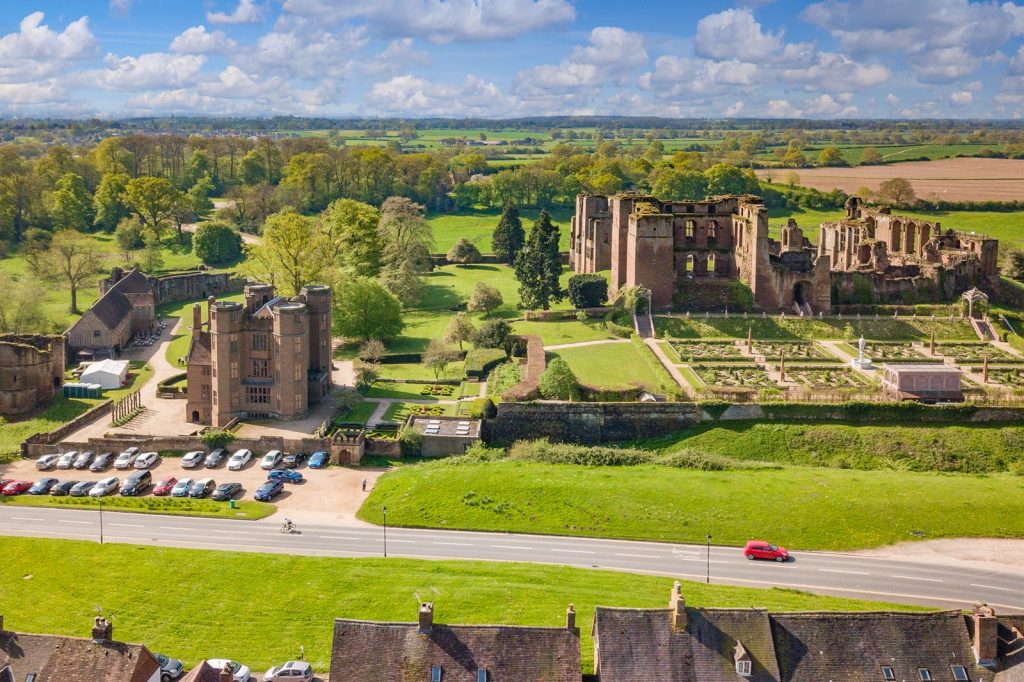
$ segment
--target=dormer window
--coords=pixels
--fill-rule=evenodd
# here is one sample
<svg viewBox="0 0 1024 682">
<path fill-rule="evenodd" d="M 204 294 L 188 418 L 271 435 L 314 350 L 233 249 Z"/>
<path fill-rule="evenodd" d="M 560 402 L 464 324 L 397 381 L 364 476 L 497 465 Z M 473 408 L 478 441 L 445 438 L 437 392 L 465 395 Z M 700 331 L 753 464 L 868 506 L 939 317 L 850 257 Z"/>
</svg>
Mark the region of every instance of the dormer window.
<svg viewBox="0 0 1024 682">
<path fill-rule="evenodd" d="M 442 667 L 437 665 L 432 666 L 431 677 L 431 682 L 442 682 Z"/>
<path fill-rule="evenodd" d="M 740 676 L 748 677 L 752 675 L 752 662 L 749 660 L 740 660 L 736 662 L 736 668 L 737 674 L 742 675 Z"/>
<path fill-rule="evenodd" d="M 480 668 L 477 673 L 477 682 L 488 682 L 489 677 L 488 672 L 486 668 Z"/>
<path fill-rule="evenodd" d="M 928 668 L 918 668 L 919 679 L 923 682 L 929 682 L 933 679 Z"/>
<path fill-rule="evenodd" d="M 896 678 L 893 669 L 889 666 L 882 666 L 881 671 L 882 669 L 883 680 L 890 681 L 894 681 Z"/>
<path fill-rule="evenodd" d="M 951 668 L 953 675 L 954 680 L 958 682 L 969 682 L 970 678 L 965 667 L 961 665 L 952 665 Z"/>
</svg>

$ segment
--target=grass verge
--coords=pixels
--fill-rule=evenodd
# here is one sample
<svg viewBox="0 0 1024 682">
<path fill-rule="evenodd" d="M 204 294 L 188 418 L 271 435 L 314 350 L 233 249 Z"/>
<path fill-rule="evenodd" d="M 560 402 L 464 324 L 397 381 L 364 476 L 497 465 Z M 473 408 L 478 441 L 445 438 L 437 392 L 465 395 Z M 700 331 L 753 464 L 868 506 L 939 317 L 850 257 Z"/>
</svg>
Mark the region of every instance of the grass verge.
<svg viewBox="0 0 1024 682">
<path fill-rule="evenodd" d="M 103 499 L 103 508 L 107 510 L 139 513 L 255 520 L 265 518 L 276 512 L 276 506 L 268 503 L 245 500 L 236 502 L 236 509 L 231 509 L 227 503 L 204 499 L 185 499 L 149 496 L 138 498 L 111 496 Z M 85 509 L 99 509 L 99 500 L 87 497 L 58 497 L 26 495 L 13 497 L 0 497 L 0 504 L 16 506 Z"/>
<path fill-rule="evenodd" d="M 319 673 L 328 667 L 334 617 L 411 622 L 416 618 L 417 594 L 432 596 L 440 622 L 563 626 L 566 604 L 575 602 L 580 630 L 584 672 L 593 672 L 593 645 L 590 636 L 594 606 L 664 607 L 673 579 L 607 571 L 524 564 L 386 559 L 347 559 L 221 552 L 26 538 L 4 538 L 4 561 L 0 563 L 0 578 L 5 602 L 21 605 L 5 614 L 7 630 L 86 636 L 97 607 L 115 615 L 117 639 L 145 643 L 150 649 L 178 657 L 191 666 L 204 657 L 228 656 L 258 671 L 296 656 L 302 644 L 307 658 Z M 688 605 L 726 607 L 759 606 L 777 610 L 833 610 L 916 609 L 855 600 L 810 595 L 793 590 L 738 588 L 687 582 L 683 586 Z M 89 576 L 72 590 L 67 589 L 69 576 Z"/>
</svg>

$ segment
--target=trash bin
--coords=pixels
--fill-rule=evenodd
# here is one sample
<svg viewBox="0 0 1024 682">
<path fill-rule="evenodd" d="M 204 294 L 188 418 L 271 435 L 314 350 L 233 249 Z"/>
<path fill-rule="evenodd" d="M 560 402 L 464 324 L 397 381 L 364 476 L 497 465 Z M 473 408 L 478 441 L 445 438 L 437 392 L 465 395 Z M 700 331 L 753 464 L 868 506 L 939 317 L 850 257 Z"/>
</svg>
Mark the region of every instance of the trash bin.
<svg viewBox="0 0 1024 682">
<path fill-rule="evenodd" d="M 229 505 L 230 509 L 236 509 L 236 502 L 234 499 L 230 499 L 232 500 L 229 500 Z"/>
</svg>

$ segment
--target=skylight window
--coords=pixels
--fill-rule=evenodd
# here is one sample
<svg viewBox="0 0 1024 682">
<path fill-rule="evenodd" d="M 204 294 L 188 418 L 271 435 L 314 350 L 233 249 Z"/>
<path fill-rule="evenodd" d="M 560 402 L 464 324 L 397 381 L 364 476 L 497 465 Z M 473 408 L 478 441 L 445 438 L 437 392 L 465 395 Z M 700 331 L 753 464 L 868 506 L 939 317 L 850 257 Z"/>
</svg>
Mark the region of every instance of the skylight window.
<svg viewBox="0 0 1024 682">
<path fill-rule="evenodd" d="M 488 682 L 488 673 L 487 669 L 483 668 L 478 670 L 477 675 L 477 682 Z"/>
<path fill-rule="evenodd" d="M 882 670 L 883 680 L 892 681 L 896 679 L 894 672 L 892 668 L 888 666 L 882 666 Z"/>
<path fill-rule="evenodd" d="M 951 667 L 954 679 L 958 682 L 969 682 L 969 677 L 965 667 L 961 665 L 953 665 Z"/>
<path fill-rule="evenodd" d="M 432 666 L 431 678 L 431 682 L 442 682 L 442 666 L 436 666 Z"/>
<path fill-rule="evenodd" d="M 919 668 L 918 671 L 920 680 L 923 682 L 929 682 L 933 679 L 928 668 Z"/>
</svg>

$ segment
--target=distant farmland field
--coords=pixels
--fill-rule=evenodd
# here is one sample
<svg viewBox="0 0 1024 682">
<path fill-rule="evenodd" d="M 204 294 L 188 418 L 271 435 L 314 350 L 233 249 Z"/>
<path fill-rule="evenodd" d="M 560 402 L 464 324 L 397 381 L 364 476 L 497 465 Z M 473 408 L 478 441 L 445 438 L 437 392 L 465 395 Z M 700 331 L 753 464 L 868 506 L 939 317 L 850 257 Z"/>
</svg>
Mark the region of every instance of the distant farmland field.
<svg viewBox="0 0 1024 682">
<path fill-rule="evenodd" d="M 1024 160 L 972 158 L 952 158 L 930 161 L 901 163 L 875 166 L 857 166 L 846 168 L 821 168 L 795 169 L 801 185 L 827 191 L 836 188 L 852 193 L 863 186 L 875 191 L 882 181 L 899 176 L 910 181 L 919 198 L 955 201 L 1014 200 L 1024 201 Z M 790 171 L 775 170 L 758 172 L 762 178 L 767 174 L 777 181 Z"/>
</svg>

